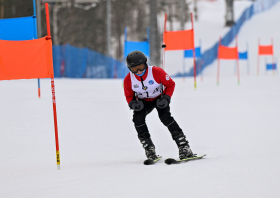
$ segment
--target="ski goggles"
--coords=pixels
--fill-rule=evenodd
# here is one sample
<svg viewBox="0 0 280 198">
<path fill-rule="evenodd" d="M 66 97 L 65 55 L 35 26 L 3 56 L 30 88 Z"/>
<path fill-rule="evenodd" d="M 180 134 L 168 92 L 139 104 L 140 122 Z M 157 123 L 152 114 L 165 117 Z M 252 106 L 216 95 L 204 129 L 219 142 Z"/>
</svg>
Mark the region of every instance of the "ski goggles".
<svg viewBox="0 0 280 198">
<path fill-rule="evenodd" d="M 138 71 L 142 71 L 141 72 L 145 70 L 146 68 L 146 64 L 142 64 L 137 66 L 131 67 L 129 68 L 132 73 L 137 73 Z"/>
</svg>

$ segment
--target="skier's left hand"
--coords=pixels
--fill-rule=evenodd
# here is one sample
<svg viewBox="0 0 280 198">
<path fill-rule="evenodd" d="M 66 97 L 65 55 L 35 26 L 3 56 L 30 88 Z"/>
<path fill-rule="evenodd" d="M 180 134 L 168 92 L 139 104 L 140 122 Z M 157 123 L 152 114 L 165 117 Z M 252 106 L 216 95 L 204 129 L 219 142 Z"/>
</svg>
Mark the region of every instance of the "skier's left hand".
<svg viewBox="0 0 280 198">
<path fill-rule="evenodd" d="M 156 106 L 161 109 L 162 109 L 168 106 L 170 102 L 170 98 L 171 99 L 169 95 L 163 95 L 161 98 L 157 99 Z"/>
</svg>

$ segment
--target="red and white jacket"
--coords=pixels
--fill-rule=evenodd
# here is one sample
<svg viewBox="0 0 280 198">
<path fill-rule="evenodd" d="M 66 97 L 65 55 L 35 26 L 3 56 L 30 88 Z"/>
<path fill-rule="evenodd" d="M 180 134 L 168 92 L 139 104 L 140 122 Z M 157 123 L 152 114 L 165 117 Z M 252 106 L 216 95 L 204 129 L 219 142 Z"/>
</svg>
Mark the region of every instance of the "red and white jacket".
<svg viewBox="0 0 280 198">
<path fill-rule="evenodd" d="M 155 84 L 163 85 L 164 89 L 163 93 L 172 97 L 175 87 L 175 83 L 166 72 L 162 69 L 158 67 L 152 66 L 148 66 L 148 67 L 145 72 L 145 73 L 142 77 L 144 86 L 148 88 L 150 87 L 148 86 L 155 86 L 153 81 L 157 82 Z M 137 90 L 143 89 L 142 83 L 141 81 L 141 77 L 136 75 L 131 72 L 129 72 L 125 78 L 124 81 L 124 92 L 126 99 L 128 103 L 135 97 L 135 91 L 133 91 L 139 89 Z M 151 101 L 159 97 L 160 93 L 155 97 L 144 97 L 143 100 L 147 101 Z M 150 74 L 149 76 L 149 72 L 151 72 Z M 140 98 L 142 97 L 137 96 Z"/>
</svg>

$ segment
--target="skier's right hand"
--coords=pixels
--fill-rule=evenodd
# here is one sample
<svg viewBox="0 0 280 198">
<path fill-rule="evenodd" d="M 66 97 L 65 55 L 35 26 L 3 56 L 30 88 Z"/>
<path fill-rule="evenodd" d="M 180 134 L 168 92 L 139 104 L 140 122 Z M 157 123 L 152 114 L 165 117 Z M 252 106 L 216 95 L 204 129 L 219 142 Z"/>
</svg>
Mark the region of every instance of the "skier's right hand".
<svg viewBox="0 0 280 198">
<path fill-rule="evenodd" d="M 142 101 L 132 100 L 131 102 L 130 100 L 129 107 L 135 111 L 141 111 L 144 107 L 144 105 Z"/>
</svg>

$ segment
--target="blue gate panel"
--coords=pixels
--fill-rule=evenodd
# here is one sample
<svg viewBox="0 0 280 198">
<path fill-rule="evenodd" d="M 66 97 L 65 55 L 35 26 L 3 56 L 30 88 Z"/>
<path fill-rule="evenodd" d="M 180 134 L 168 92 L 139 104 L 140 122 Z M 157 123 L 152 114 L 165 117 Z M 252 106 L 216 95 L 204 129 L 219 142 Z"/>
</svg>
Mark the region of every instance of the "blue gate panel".
<svg viewBox="0 0 280 198">
<path fill-rule="evenodd" d="M 12 40 L 16 41 L 27 40 L 37 39 L 37 34 L 36 17 L 31 16 L 29 17 L 14 18 L 6 19 L 0 19 L 0 39 L 3 40 Z"/>
<path fill-rule="evenodd" d="M 150 47 L 148 42 L 144 42 L 130 41 L 125 41 L 125 45 L 124 48 L 125 50 L 124 55 L 125 59 L 127 55 L 131 52 L 137 50 L 141 51 L 148 57 L 150 57 L 150 49 L 149 49 Z"/>
<path fill-rule="evenodd" d="M 193 50 L 185 50 L 184 53 L 184 57 L 187 58 L 193 58 Z M 200 47 L 196 47 L 195 50 L 195 54 L 196 58 L 200 58 L 201 56 L 201 48 Z"/>
<path fill-rule="evenodd" d="M 247 60 L 248 58 L 248 52 L 239 52 L 239 59 Z"/>
</svg>

